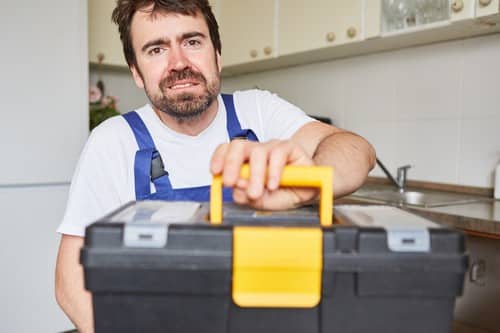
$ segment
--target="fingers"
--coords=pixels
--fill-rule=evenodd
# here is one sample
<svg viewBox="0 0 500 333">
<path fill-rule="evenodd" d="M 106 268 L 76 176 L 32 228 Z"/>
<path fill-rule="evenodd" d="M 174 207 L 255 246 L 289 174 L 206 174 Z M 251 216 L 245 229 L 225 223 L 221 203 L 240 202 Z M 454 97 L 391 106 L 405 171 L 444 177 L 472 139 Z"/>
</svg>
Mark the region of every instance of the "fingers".
<svg viewBox="0 0 500 333">
<path fill-rule="evenodd" d="M 268 163 L 275 150 L 275 147 L 279 145 L 279 141 L 274 140 L 266 143 L 254 146 L 250 153 L 249 161 L 250 169 L 250 176 L 247 190 L 247 194 L 252 201 L 262 196 L 266 184 L 267 176 L 269 169 Z M 282 173 L 280 169 L 278 173 Z"/>
<path fill-rule="evenodd" d="M 311 158 L 307 156 L 303 149 L 291 141 L 284 141 L 274 140 L 264 143 L 260 143 L 243 140 L 236 140 L 219 146 L 214 153 L 211 163 L 211 172 L 214 174 L 222 174 L 223 185 L 235 188 L 233 197 L 236 202 L 242 204 L 249 204 L 253 206 L 261 204 L 255 202 L 262 198 L 266 191 L 274 192 L 278 189 L 283 169 L 287 164 L 295 164 L 308 165 L 313 164 Z M 250 176 L 248 180 L 240 179 L 240 170 L 243 163 L 249 163 L 250 167 Z"/>
</svg>

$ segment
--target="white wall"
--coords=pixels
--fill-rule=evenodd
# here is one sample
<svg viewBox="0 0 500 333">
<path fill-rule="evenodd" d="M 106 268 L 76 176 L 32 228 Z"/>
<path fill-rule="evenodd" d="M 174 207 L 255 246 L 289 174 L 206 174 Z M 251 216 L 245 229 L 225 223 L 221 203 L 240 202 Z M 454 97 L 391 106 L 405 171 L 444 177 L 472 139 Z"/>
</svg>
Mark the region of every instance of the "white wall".
<svg viewBox="0 0 500 333">
<path fill-rule="evenodd" d="M 54 274 L 57 251 L 60 237 L 55 231 L 62 218 L 68 192 L 68 186 L 56 186 L 5 188 L 0 188 L 0 201 L 6 209 L 2 209 L 0 241 L 1 282 L 0 287 L 0 310 L 1 332 L 49 332 L 54 333 L 64 331 L 74 327 L 57 305 L 54 295 Z"/>
<path fill-rule="evenodd" d="M 68 1 L 60 0 L 41 1 L 29 0 L 20 2 L 14 1 L 2 1 L 0 13 L 0 31 L 2 31 L 2 43 L 0 57 L 0 150 L 4 157 L 0 166 L 0 185 L 66 182 L 70 179 L 82 145 L 88 133 L 88 111 L 87 99 L 88 71 L 86 7 L 86 1 L 72 0 Z"/>
<path fill-rule="evenodd" d="M 272 71 L 227 78 L 223 80 L 224 91 L 251 88 L 255 86 L 273 91 L 299 106 L 308 113 L 331 117 L 336 125 L 356 132 L 366 137 L 375 147 L 380 158 L 390 170 L 395 171 L 397 166 L 409 163 L 415 166 L 409 172 L 409 179 L 485 187 L 493 187 L 493 169 L 500 160 L 500 107 L 499 103 L 500 53 L 500 33 L 492 36 L 437 44 Z M 376 168 L 371 175 L 384 176 L 380 169 Z"/>
<path fill-rule="evenodd" d="M 55 231 L 62 218 L 69 188 L 69 182 L 79 155 L 88 134 L 88 98 L 87 3 L 81 0 L 26 0 L 22 1 L 2 1 L 0 13 L 0 29 L 2 33 L 2 48 L 0 54 L 0 151 L 2 155 L 0 166 L 0 224 L 2 231 L 0 235 L 0 319 L 2 332 L 57 332 L 70 329 L 72 325 L 57 305 L 54 296 L 54 272 L 59 236 Z"/>
</svg>

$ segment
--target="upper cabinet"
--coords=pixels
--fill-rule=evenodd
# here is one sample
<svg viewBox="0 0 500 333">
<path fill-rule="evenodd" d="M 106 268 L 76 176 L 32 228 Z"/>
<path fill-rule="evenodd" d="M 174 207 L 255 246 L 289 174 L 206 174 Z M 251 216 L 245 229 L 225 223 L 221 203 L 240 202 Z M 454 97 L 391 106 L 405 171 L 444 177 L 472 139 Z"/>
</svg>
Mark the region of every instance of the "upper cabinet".
<svg viewBox="0 0 500 333">
<path fill-rule="evenodd" d="M 269 0 L 218 0 L 216 6 L 222 44 L 222 60 L 223 66 L 231 66 L 271 58 L 277 55 L 277 49 L 275 39 L 275 1 Z"/>
<path fill-rule="evenodd" d="M 478 17 L 482 17 L 491 15 L 498 14 L 500 9 L 500 1 L 498 0 L 477 0 L 476 5 L 476 16 Z"/>
<path fill-rule="evenodd" d="M 123 53 L 121 42 L 119 36 L 118 27 L 112 22 L 111 17 L 115 4 L 115 0 L 88 0 L 88 14 L 89 20 L 88 24 L 89 30 L 89 61 L 92 63 L 98 63 L 101 55 L 103 58 L 102 63 L 107 65 L 120 66 L 127 66 Z"/>
<path fill-rule="evenodd" d="M 475 4 L 476 6 L 475 0 L 453 0 L 450 5 L 451 17 L 451 21 L 457 21 L 461 20 L 474 18 L 475 10 Z"/>
<path fill-rule="evenodd" d="M 272 58 L 265 61 L 248 60 L 248 54 L 234 55 L 234 60 L 223 62 L 223 75 L 231 75 L 296 65 L 400 48 L 500 32 L 499 0 L 312 0 L 269 0 L 267 5 L 261 8 L 262 12 L 271 13 L 270 6 L 275 5 L 273 29 L 266 13 L 261 21 L 262 14 L 250 8 L 253 4 L 247 6 L 245 13 L 240 15 L 240 19 L 226 19 L 227 11 L 221 10 L 221 26 L 224 31 L 230 31 L 232 36 L 246 36 L 248 43 L 233 43 L 233 37 L 223 40 L 224 49 L 243 48 L 247 53 L 250 44 L 254 45 L 253 37 L 247 36 L 257 30 L 259 38 L 272 35 L 276 41 Z M 231 0 L 218 0 L 226 3 Z"/>
<path fill-rule="evenodd" d="M 500 32 L 499 0 L 282 0 L 209 0 L 219 24 L 222 43 L 222 55 L 223 75 L 230 75 L 327 60 L 441 41 Z M 111 22 L 111 14 L 116 0 L 89 0 L 89 57 L 91 63 L 97 63 L 99 54 L 104 56 L 103 64 L 126 66 L 117 27 Z"/>
<path fill-rule="evenodd" d="M 278 31 L 279 49 L 280 55 L 287 55 L 317 49 L 339 45 L 361 40 L 363 36 L 362 25 L 363 0 L 283 0 L 279 2 L 279 14 Z"/>
</svg>

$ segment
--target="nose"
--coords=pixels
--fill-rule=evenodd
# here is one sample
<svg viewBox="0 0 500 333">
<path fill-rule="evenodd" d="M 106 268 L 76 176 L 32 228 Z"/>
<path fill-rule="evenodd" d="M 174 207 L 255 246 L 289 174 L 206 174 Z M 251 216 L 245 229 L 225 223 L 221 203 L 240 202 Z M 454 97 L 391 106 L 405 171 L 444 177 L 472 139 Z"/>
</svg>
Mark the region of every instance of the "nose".
<svg viewBox="0 0 500 333">
<path fill-rule="evenodd" d="M 170 48 L 170 51 L 168 61 L 168 71 L 179 71 L 183 70 L 189 66 L 189 61 L 182 47 L 175 45 Z"/>
</svg>

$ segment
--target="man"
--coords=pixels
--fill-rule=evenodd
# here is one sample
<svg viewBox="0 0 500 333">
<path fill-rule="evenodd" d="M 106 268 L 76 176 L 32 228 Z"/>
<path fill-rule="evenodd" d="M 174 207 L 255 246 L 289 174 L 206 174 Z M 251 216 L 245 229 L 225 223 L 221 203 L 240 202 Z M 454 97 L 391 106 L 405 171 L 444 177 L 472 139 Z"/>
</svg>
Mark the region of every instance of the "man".
<svg viewBox="0 0 500 333">
<path fill-rule="evenodd" d="M 81 332 L 93 332 L 91 299 L 83 284 L 83 270 L 78 261 L 86 225 L 130 200 L 155 199 L 208 201 L 208 188 L 213 174 L 221 174 L 225 186 L 235 191 L 227 190 L 223 198 L 261 209 L 284 209 L 294 207 L 316 198 L 318 192 L 313 189 L 277 189 L 283 167 L 288 164 L 301 165 L 332 165 L 335 169 L 334 189 L 337 197 L 348 194 L 360 186 L 373 166 L 375 158 L 373 148 L 361 137 L 314 120 L 306 116 L 301 110 L 270 93 L 256 90 L 237 92 L 233 95 L 220 95 L 221 47 L 217 23 L 206 0 L 172 0 L 168 1 L 138 0 L 119 0 L 113 14 L 114 21 L 118 24 L 126 58 L 136 84 L 145 90 L 151 104 L 126 115 L 108 120 L 93 131 L 83 152 L 74 176 L 65 217 L 58 231 L 63 234 L 58 255 L 56 275 L 56 294 L 59 304 Z M 239 179 L 239 168 L 244 163 L 250 163 L 251 177 L 247 180 Z"/>
</svg>

